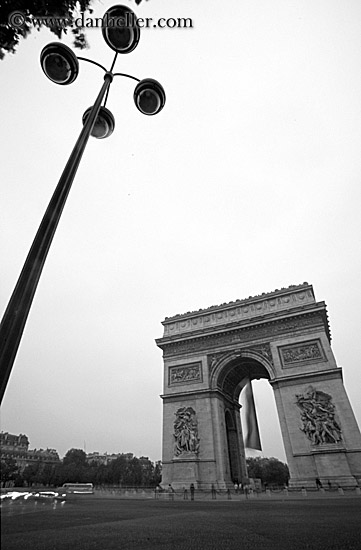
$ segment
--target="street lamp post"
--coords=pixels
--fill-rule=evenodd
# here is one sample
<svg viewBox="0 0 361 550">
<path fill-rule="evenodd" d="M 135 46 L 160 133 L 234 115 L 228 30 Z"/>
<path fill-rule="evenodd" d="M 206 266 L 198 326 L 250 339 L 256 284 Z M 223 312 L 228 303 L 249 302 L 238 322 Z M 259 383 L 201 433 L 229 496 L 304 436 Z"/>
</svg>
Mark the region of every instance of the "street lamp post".
<svg viewBox="0 0 361 550">
<path fill-rule="evenodd" d="M 153 79 L 140 80 L 128 74 L 112 72 L 118 54 L 130 53 L 138 45 L 141 30 L 134 23 L 136 19 L 134 13 L 128 7 L 119 5 L 108 9 L 103 19 L 109 24 L 102 29 L 104 40 L 116 52 L 109 72 L 97 62 L 80 57 L 77 58 L 71 49 L 60 43 L 51 43 L 42 50 L 40 60 L 43 71 L 49 79 L 58 84 L 65 85 L 72 83 L 77 77 L 79 70 L 78 59 L 92 63 L 104 70 L 104 82 L 93 106 L 83 114 L 83 127 L 62 174 L 42 220 L 0 325 L 0 403 L 3 397 L 38 283 L 52 241 L 74 178 L 90 135 L 100 139 L 108 137 L 114 131 L 114 117 L 105 106 L 110 86 L 114 76 L 124 76 L 137 81 L 134 96 L 135 105 L 145 115 L 155 115 L 163 108 L 165 101 L 165 94 L 161 85 Z M 104 107 L 101 105 L 105 97 Z"/>
</svg>

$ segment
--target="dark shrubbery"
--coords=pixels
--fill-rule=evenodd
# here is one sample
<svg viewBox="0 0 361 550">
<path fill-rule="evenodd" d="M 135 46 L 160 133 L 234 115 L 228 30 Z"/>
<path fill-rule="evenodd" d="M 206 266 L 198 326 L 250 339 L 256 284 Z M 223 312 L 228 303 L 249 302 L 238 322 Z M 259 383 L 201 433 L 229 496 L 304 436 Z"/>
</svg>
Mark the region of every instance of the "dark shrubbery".
<svg viewBox="0 0 361 550">
<path fill-rule="evenodd" d="M 288 466 L 280 461 L 276 458 L 258 458 L 247 458 L 248 474 L 250 478 L 259 478 L 264 485 L 281 487 L 287 485 L 290 476 Z"/>
<path fill-rule="evenodd" d="M 155 486 L 159 484 L 161 479 L 161 461 L 154 463 L 145 457 L 138 458 L 130 454 L 120 454 L 118 458 L 110 461 L 106 464 L 98 464 L 93 461 L 88 464 L 85 452 L 79 449 L 70 449 L 59 463 L 53 464 L 39 462 L 29 465 L 20 473 L 14 459 L 7 459 L 1 462 L 1 480 L 2 484 L 9 482 L 17 486 L 25 485 L 60 486 L 65 482 L 83 483 L 88 482 L 97 485 L 113 485 L 142 487 L 147 486 Z"/>
</svg>

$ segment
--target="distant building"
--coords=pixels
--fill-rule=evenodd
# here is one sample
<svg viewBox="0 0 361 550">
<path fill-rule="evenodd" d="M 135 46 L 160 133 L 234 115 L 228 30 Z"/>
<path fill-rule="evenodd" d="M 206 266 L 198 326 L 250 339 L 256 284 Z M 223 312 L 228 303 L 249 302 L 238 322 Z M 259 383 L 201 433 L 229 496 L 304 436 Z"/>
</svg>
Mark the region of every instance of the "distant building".
<svg viewBox="0 0 361 550">
<path fill-rule="evenodd" d="M 60 462 L 59 455 L 55 449 L 29 449 L 29 441 L 27 436 L 23 434 L 16 435 L 10 434 L 7 432 L 0 432 L 0 453 L 1 461 L 10 458 L 14 459 L 21 473 L 28 465 L 36 463 L 49 464 L 55 464 Z"/>
<path fill-rule="evenodd" d="M 86 454 L 86 459 L 89 464 L 92 463 L 97 465 L 106 465 L 116 459 L 124 456 L 127 460 L 131 460 L 135 456 L 131 453 L 116 453 L 108 454 L 107 452 L 103 453 L 95 452 Z"/>
</svg>

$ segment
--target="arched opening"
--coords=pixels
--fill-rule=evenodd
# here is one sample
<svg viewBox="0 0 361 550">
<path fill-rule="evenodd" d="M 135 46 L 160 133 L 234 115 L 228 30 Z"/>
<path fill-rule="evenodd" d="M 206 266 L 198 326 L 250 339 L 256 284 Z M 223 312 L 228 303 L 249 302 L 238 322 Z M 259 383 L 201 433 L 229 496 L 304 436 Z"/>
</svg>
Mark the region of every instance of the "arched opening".
<svg viewBox="0 0 361 550">
<path fill-rule="evenodd" d="M 258 357 L 250 353 L 236 356 L 224 357 L 215 370 L 213 380 L 213 387 L 219 389 L 225 397 L 225 424 L 227 435 L 229 469 L 232 482 L 236 480 L 241 481 L 244 469 L 246 456 L 275 456 L 284 460 L 284 450 L 273 391 L 269 382 L 273 376 L 272 367 L 264 357 Z M 242 398 L 242 391 L 250 380 L 252 383 L 252 387 L 254 391 L 255 405 L 262 446 L 262 452 L 244 448 L 243 438 L 245 425 L 245 409 Z M 272 451 L 277 449 L 277 453 Z"/>
<path fill-rule="evenodd" d="M 223 361 L 220 364 L 214 377 L 214 381 L 213 385 L 234 402 L 238 402 L 240 394 L 242 390 L 249 380 L 262 379 L 270 380 L 271 376 L 269 372 L 263 364 L 258 360 L 252 357 L 237 356 L 227 361 Z"/>
<path fill-rule="evenodd" d="M 252 380 L 252 387 L 253 391 L 262 448 L 261 452 L 256 450 L 246 449 L 246 457 L 273 457 L 277 458 L 283 462 L 287 462 L 286 458 L 284 446 L 277 409 L 273 389 L 266 379 Z M 241 420 L 242 426 L 245 426 L 245 410 L 242 392 L 240 396 L 241 412 Z"/>
</svg>

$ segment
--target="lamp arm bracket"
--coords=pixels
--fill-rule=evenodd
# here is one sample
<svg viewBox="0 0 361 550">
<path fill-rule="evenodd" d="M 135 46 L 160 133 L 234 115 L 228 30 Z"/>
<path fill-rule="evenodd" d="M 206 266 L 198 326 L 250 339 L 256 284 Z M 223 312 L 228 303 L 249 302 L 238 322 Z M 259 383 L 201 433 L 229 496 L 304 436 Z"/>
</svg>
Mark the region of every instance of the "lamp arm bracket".
<svg viewBox="0 0 361 550">
<path fill-rule="evenodd" d="M 140 79 L 137 78 L 131 75 L 124 73 L 114 73 L 113 76 L 121 76 L 129 78 L 134 80 L 138 82 L 140 82 Z"/>
<path fill-rule="evenodd" d="M 77 56 L 77 59 L 80 60 L 88 62 L 97 66 L 101 68 L 104 72 L 108 72 L 107 69 L 100 64 L 94 61 L 83 57 Z"/>
</svg>

